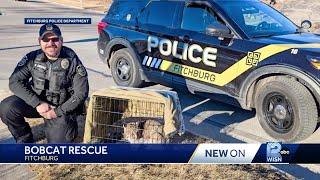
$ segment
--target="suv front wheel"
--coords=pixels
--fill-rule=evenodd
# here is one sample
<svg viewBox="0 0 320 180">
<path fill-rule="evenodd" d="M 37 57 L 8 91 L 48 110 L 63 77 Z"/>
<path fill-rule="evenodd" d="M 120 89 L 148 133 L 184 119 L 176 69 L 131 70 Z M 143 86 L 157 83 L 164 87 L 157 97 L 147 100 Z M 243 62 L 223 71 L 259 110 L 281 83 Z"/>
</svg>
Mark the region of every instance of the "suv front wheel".
<svg viewBox="0 0 320 180">
<path fill-rule="evenodd" d="M 131 52 L 128 48 L 124 48 L 117 51 L 111 56 L 110 63 L 110 67 L 112 76 L 116 84 L 120 86 L 131 87 L 139 87 L 141 86 L 143 82 L 140 75 L 139 70 L 138 62 L 137 61 L 134 57 L 135 57 L 132 51 Z"/>
<path fill-rule="evenodd" d="M 315 130 L 317 123 L 318 115 L 316 103 L 307 88 L 297 81 L 295 79 L 283 76 L 275 76 L 261 81 L 258 85 L 256 90 L 255 101 L 256 111 L 259 122 L 263 129 L 272 137 L 278 140 L 286 142 L 295 142 L 309 137 Z"/>
</svg>

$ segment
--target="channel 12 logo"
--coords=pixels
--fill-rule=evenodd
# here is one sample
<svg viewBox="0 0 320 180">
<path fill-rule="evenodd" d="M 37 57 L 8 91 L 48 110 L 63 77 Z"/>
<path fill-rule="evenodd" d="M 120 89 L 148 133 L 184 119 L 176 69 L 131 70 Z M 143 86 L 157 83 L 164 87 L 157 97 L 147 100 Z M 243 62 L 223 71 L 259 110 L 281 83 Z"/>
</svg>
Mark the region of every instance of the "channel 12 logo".
<svg viewBox="0 0 320 180">
<path fill-rule="evenodd" d="M 267 162 L 274 162 L 281 163 L 282 161 L 282 156 L 285 155 L 289 155 L 290 153 L 290 151 L 286 149 L 282 149 L 282 147 L 280 143 L 267 143 Z"/>
</svg>

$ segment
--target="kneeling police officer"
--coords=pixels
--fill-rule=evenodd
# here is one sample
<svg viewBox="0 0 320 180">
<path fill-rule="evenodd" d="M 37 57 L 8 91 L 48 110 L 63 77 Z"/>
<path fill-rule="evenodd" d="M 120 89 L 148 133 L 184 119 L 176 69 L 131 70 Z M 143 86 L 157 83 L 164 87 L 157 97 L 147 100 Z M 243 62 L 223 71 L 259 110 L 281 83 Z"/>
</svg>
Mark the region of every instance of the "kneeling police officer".
<svg viewBox="0 0 320 180">
<path fill-rule="evenodd" d="M 40 28 L 39 35 L 39 42 L 41 49 L 27 53 L 18 64 L 9 79 L 9 88 L 15 94 L 3 100 L 0 105 L 0 116 L 2 121 L 7 125 L 9 130 L 15 139 L 17 143 L 33 143 L 33 136 L 29 124 L 25 121 L 24 117 L 31 118 L 36 118 L 43 117 L 45 122 L 45 133 L 48 143 L 66 143 L 71 142 L 77 137 L 77 125 L 76 118 L 81 112 L 85 101 L 88 96 L 89 87 L 86 69 L 85 69 L 75 52 L 68 47 L 62 46 L 63 40 L 59 27 L 54 24 L 45 24 Z"/>
</svg>

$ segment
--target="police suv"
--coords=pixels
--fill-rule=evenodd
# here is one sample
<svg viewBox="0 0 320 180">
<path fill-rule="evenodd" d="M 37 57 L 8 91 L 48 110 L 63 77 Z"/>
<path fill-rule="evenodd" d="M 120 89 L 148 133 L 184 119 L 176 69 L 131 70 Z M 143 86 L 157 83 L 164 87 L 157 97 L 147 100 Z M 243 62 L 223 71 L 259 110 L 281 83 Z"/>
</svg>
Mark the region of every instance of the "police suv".
<svg viewBox="0 0 320 180">
<path fill-rule="evenodd" d="M 315 34 L 307 33 L 307 29 L 311 27 L 310 21 L 304 21 L 300 28 L 276 10 L 260 1 L 254 0 L 207 0 L 203 1 L 195 0 L 178 1 L 150 0 L 133 1 L 115 0 L 107 14 L 98 25 L 99 36 L 98 45 L 98 52 L 101 59 L 110 67 L 113 78 L 117 85 L 124 86 L 139 87 L 145 82 L 156 82 L 175 87 L 185 87 L 193 93 L 202 95 L 233 104 L 246 109 L 256 109 L 257 116 L 262 127 L 269 135 L 281 141 L 293 142 L 302 140 L 310 136 L 315 130 L 318 122 L 320 95 L 320 36 Z"/>
</svg>

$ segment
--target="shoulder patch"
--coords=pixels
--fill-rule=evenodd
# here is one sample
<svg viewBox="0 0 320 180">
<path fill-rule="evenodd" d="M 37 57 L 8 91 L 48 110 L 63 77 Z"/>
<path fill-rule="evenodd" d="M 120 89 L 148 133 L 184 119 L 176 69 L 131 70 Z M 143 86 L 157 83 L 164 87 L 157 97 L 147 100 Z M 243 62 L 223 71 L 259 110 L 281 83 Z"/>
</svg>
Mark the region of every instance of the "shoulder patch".
<svg viewBox="0 0 320 180">
<path fill-rule="evenodd" d="M 28 57 L 26 56 L 24 56 L 20 61 L 18 64 L 18 66 L 24 66 L 28 60 Z"/>
<path fill-rule="evenodd" d="M 86 76 L 87 74 L 85 67 L 82 65 L 78 65 L 76 69 L 78 74 L 81 76 Z"/>
</svg>

